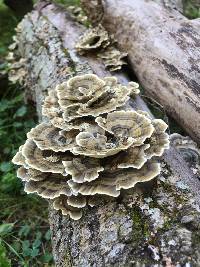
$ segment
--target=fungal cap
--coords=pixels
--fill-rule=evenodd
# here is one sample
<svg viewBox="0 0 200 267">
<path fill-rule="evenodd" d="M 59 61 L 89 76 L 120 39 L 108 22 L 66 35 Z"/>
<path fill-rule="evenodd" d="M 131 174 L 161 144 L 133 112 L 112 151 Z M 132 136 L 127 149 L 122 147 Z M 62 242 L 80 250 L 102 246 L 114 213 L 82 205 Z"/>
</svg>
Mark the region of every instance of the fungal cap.
<svg viewBox="0 0 200 267">
<path fill-rule="evenodd" d="M 35 193 L 35 191 L 38 195 L 44 197 L 42 198 L 53 199 L 59 197 L 60 195 L 64 195 L 71 196 L 72 193 L 70 188 L 68 184 L 67 183 L 68 178 L 58 174 L 49 174 L 51 175 L 47 177 L 43 180 L 41 181 L 30 181 L 25 183 L 25 189 L 24 187 L 25 192 L 30 193 Z"/>
<path fill-rule="evenodd" d="M 114 155 L 123 150 L 127 149 L 131 145 L 133 141 L 129 138 L 122 140 L 119 143 L 118 141 L 114 142 L 112 140 L 108 140 L 105 134 L 104 129 L 98 126 L 91 126 L 85 131 L 80 133 L 76 136 L 76 140 L 77 146 L 74 147 L 72 152 L 75 154 L 84 155 L 90 157 L 99 158 L 103 158 L 109 156 Z"/>
<path fill-rule="evenodd" d="M 154 130 L 154 128 L 151 123 L 151 120 L 149 119 L 145 116 L 136 112 L 137 111 L 115 111 L 113 112 L 108 114 L 106 118 L 101 117 L 97 117 L 95 121 L 99 124 L 98 125 L 108 132 L 120 138 L 131 138 L 133 144 L 136 146 L 142 145 L 147 138 L 151 136 Z"/>
<path fill-rule="evenodd" d="M 165 132 L 168 126 L 163 120 L 159 119 L 154 119 L 152 122 L 154 129 L 153 133 L 150 138 L 148 144 L 149 142 L 150 146 L 145 152 L 146 157 L 149 159 L 153 157 L 154 156 L 160 156 L 163 154 L 164 150 L 169 148 L 169 135 L 166 133 Z"/>
<path fill-rule="evenodd" d="M 106 67 L 107 68 L 111 71 L 115 71 L 121 69 L 122 66 L 128 63 L 123 59 L 127 56 L 127 53 L 122 52 L 118 50 L 118 49 L 113 46 L 109 46 L 104 50 L 99 53 L 98 52 L 98 57 L 100 57 L 103 61 Z"/>
<path fill-rule="evenodd" d="M 137 146 L 136 147 L 132 146 L 130 147 L 126 150 L 121 152 L 117 155 L 109 162 L 108 167 L 108 169 L 111 165 L 113 170 L 114 169 L 120 168 L 118 169 L 131 168 L 140 169 L 145 163 L 147 160 L 147 158 L 145 154 L 145 150 L 151 146 L 145 144 L 145 145 Z"/>
<path fill-rule="evenodd" d="M 86 103 L 81 105 L 77 111 L 81 116 L 86 116 L 90 115 L 95 117 L 101 114 L 107 113 L 117 109 L 115 108 L 122 106 L 129 100 L 129 96 L 131 93 L 131 87 L 129 86 L 123 86 L 119 84 L 115 85 L 110 85 L 111 81 L 109 78 L 109 82 L 104 86 L 105 90 L 100 94 L 96 96 L 95 96 Z M 103 79 L 108 82 L 108 79 Z"/>
<path fill-rule="evenodd" d="M 33 128 L 32 128 L 30 132 L 27 135 L 28 139 L 32 139 L 41 150 L 51 150 L 55 152 L 64 152 L 74 147 L 75 143 L 75 139 L 77 132 L 76 130 L 66 131 L 65 130 L 65 135 L 60 135 L 59 133 L 60 129 L 56 128 L 50 124 L 48 123 L 42 123 Z"/>
<path fill-rule="evenodd" d="M 58 99 L 55 90 L 50 90 L 47 97 L 46 97 L 42 106 L 42 115 L 43 115 L 51 119 L 53 119 L 55 117 L 59 117 L 60 112 L 60 108 L 58 103 Z"/>
<path fill-rule="evenodd" d="M 84 35 L 80 37 L 80 38 L 76 45 L 76 48 L 79 53 L 83 53 L 88 51 L 97 49 L 101 47 L 102 48 L 104 48 L 110 44 L 108 33 L 101 25 L 100 25 L 96 27 L 88 30 L 84 33 Z"/>
<path fill-rule="evenodd" d="M 122 173 L 124 174 L 118 175 L 116 177 L 116 190 L 125 189 L 133 188 L 137 183 L 150 181 L 158 175 L 159 175 L 161 170 L 160 168 L 160 164 L 156 162 L 152 162 L 150 161 L 146 163 L 145 163 L 141 169 L 134 170 L 134 169 L 127 170 L 127 172 Z"/>
<path fill-rule="evenodd" d="M 33 140 L 27 139 L 22 149 L 22 154 L 25 158 L 25 161 L 27 165 L 34 169 L 36 169 L 42 172 L 62 173 L 65 173 L 64 167 L 62 163 L 62 158 L 64 161 L 64 159 L 61 154 L 48 150 L 43 151 L 38 148 Z"/>
<path fill-rule="evenodd" d="M 70 100 L 75 101 L 82 101 L 90 99 L 91 97 L 105 85 L 105 82 L 96 75 L 92 74 L 84 74 L 86 75 L 82 75 L 74 77 L 63 83 L 57 86 L 56 89 L 58 97 L 58 101 L 61 107 L 61 108 L 65 109 L 67 105 L 66 106 L 66 101 Z"/>
<path fill-rule="evenodd" d="M 193 168 L 193 172 L 198 173 L 200 174 L 200 168 L 199 164 L 200 160 L 200 149 L 197 144 L 197 143 L 192 140 L 189 136 L 183 136 L 179 134 L 175 133 L 174 133 L 170 135 L 170 145 L 178 150 L 181 154 L 186 162 L 190 165 L 189 166 Z"/>
<path fill-rule="evenodd" d="M 56 198 L 53 203 L 53 208 L 56 210 L 61 210 L 63 216 L 64 215 L 69 215 L 71 219 L 75 220 L 79 220 L 82 216 L 82 210 L 71 206 L 67 204 L 67 197 L 65 196 L 61 196 L 57 198 Z"/>
<path fill-rule="evenodd" d="M 43 180 L 47 177 L 48 173 L 44 173 L 34 169 L 30 168 L 26 169 L 28 168 L 21 167 L 19 169 L 18 167 L 17 173 L 17 177 L 21 179 L 23 181 L 28 181 L 32 180 L 35 181 L 39 181 Z"/>
<path fill-rule="evenodd" d="M 22 165 L 22 166 L 26 165 L 25 159 L 23 155 L 22 154 L 22 149 L 23 145 L 19 147 L 19 150 L 13 158 L 12 161 L 13 164 L 18 165 Z"/>
<path fill-rule="evenodd" d="M 86 202 L 86 197 L 81 195 L 77 195 L 79 196 L 71 196 L 67 198 L 67 204 L 70 206 L 77 208 L 81 208 L 85 207 L 87 203 Z"/>
<path fill-rule="evenodd" d="M 141 169 L 128 169 L 125 171 L 121 171 L 102 173 L 99 178 L 89 183 L 88 182 L 81 184 L 76 183 L 70 179 L 68 182 L 74 193 L 77 194 L 79 193 L 83 195 L 93 195 L 100 194 L 115 197 L 119 196 L 120 192 L 120 189 L 126 189 L 133 188 L 137 183 L 144 182 L 148 181 L 156 177 L 160 172 L 160 164 L 155 162 L 146 162 Z"/>
<path fill-rule="evenodd" d="M 76 183 L 72 180 L 69 180 L 68 183 L 74 194 L 78 194 L 79 193 L 83 195 L 85 195 L 92 196 L 97 194 L 106 195 L 114 197 L 118 197 L 120 195 L 120 191 L 118 191 L 116 190 L 116 186 L 112 180 L 110 179 L 102 179 L 100 176 L 99 179 L 97 179 L 91 182 L 87 182 L 80 184 L 81 183 Z"/>
<path fill-rule="evenodd" d="M 72 180 L 75 182 L 80 183 L 87 181 L 89 182 L 98 178 L 99 174 L 99 172 L 103 171 L 104 169 L 101 165 L 100 167 L 100 163 L 97 159 L 93 159 L 84 157 L 80 157 L 76 158 L 76 157 L 69 161 L 63 161 L 63 164 L 65 168 L 66 173 L 70 174 L 72 176 Z"/>
</svg>

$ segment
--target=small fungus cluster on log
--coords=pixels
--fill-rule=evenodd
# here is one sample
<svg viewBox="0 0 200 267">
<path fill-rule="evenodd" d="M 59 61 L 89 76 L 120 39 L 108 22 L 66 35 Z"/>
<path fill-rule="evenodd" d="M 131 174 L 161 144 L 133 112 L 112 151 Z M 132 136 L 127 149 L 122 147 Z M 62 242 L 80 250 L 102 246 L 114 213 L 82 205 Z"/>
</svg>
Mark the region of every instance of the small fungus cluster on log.
<svg viewBox="0 0 200 267">
<path fill-rule="evenodd" d="M 131 109 L 126 104 L 130 97 L 134 97 L 139 93 L 138 84 L 133 82 L 126 85 L 120 85 L 115 77 L 100 78 L 92 73 L 79 76 L 76 76 L 61 84 L 57 85 L 56 89 L 50 91 L 43 104 L 43 114 L 48 118 L 48 122 L 42 122 L 29 132 L 25 143 L 19 150 L 13 159 L 13 163 L 22 166 L 17 170 L 17 175 L 25 184 L 25 192 L 30 193 L 35 192 L 44 198 L 53 199 L 53 207 L 57 210 L 61 210 L 63 215 L 69 215 L 72 219 L 79 220 L 82 215 L 82 208 L 88 205 L 94 206 L 100 195 L 105 195 L 109 197 L 116 197 L 120 196 L 120 191 L 134 187 L 136 183 L 148 181 L 160 174 L 160 165 L 157 159 L 169 145 L 169 138 L 166 132 L 167 124 L 159 119 L 152 119 L 147 112 Z"/>
<path fill-rule="evenodd" d="M 123 65 L 127 64 L 125 60 L 127 53 L 123 52 L 120 51 L 115 45 L 116 41 L 114 40 L 113 36 L 109 36 L 108 32 L 105 29 L 100 23 L 98 26 L 88 29 L 80 38 L 76 45 L 77 52 L 80 54 L 90 53 L 95 52 L 97 52 L 97 56 L 102 59 L 105 66 L 105 67 L 111 71 L 115 71 L 120 70 Z"/>
</svg>

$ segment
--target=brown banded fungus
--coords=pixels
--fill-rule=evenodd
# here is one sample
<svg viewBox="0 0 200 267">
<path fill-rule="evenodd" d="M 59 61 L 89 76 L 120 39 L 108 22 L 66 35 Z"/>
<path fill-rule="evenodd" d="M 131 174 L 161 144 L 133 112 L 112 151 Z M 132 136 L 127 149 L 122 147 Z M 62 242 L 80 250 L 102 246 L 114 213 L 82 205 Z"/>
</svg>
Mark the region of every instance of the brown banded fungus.
<svg viewBox="0 0 200 267">
<path fill-rule="evenodd" d="M 87 52 L 96 50 L 100 48 L 104 48 L 108 46 L 110 43 L 110 39 L 108 33 L 102 25 L 98 25 L 97 27 L 88 29 L 80 38 L 76 45 L 76 47 L 77 51 L 81 54 L 83 54 Z"/>
<path fill-rule="evenodd" d="M 40 181 L 44 180 L 48 175 L 49 177 L 49 173 L 45 173 L 35 169 L 30 168 L 26 168 L 22 166 L 19 169 L 18 167 L 17 173 L 17 177 L 21 179 L 22 181 L 26 181 L 27 182 L 31 180 L 36 181 Z"/>
<path fill-rule="evenodd" d="M 53 126 L 49 123 L 41 123 L 31 130 L 27 135 L 27 137 L 35 142 L 38 148 L 42 150 L 51 150 L 55 152 L 64 152 L 71 149 L 75 146 L 75 138 L 79 131 L 75 130 L 66 131 L 62 131 L 62 135 L 60 132 L 60 129 Z"/>
<path fill-rule="evenodd" d="M 104 50 L 102 50 L 102 51 L 98 53 L 98 57 L 102 59 L 105 65 L 105 67 L 111 71 L 113 71 L 120 70 L 122 66 L 127 64 L 125 60 L 124 60 L 127 55 L 127 53 L 122 52 L 118 50 L 118 49 L 113 46 L 109 46 Z"/>
<path fill-rule="evenodd" d="M 122 52 L 118 49 L 117 49 L 115 44 L 116 42 L 111 34 L 111 36 L 109 36 L 109 35 L 105 28 L 100 24 L 96 27 L 88 29 L 82 36 L 81 36 L 76 45 L 76 49 L 77 51 L 80 55 L 91 52 L 98 52 L 97 56 L 102 59 L 104 63 L 106 68 L 107 68 L 111 71 L 115 71 L 120 70 L 123 65 L 127 64 L 125 60 L 127 53 Z"/>
<path fill-rule="evenodd" d="M 24 191 L 28 193 L 32 193 L 36 192 L 38 195 L 43 197 L 44 198 L 53 199 L 60 196 L 61 195 L 71 196 L 72 193 L 70 188 L 68 184 L 67 183 L 68 177 L 60 175 L 61 174 L 51 174 L 51 173 L 43 180 L 39 181 L 35 181 L 31 180 L 25 183 L 25 186 Z"/>
<path fill-rule="evenodd" d="M 165 133 L 167 126 L 162 120 L 151 119 L 146 112 L 127 109 L 129 98 L 134 97 L 139 93 L 138 84 L 131 82 L 126 85 L 120 85 L 115 77 L 100 78 L 93 74 L 87 74 L 74 77 L 56 87 L 56 90 L 51 90 L 44 101 L 42 112 L 48 118 L 48 122 L 40 123 L 28 133 L 26 142 L 19 150 L 13 159 L 13 163 L 22 166 L 17 170 L 17 175 L 25 184 L 25 192 L 30 193 L 36 193 L 44 198 L 53 199 L 53 207 L 57 210 L 61 210 L 63 215 L 67 215 L 76 220 L 81 218 L 84 207 L 88 205 L 93 206 L 97 203 L 100 195 L 104 198 L 111 199 L 120 195 L 120 190 L 132 189 L 136 184 L 151 180 L 160 173 L 160 165 L 156 160 L 169 145 L 168 135 Z"/>
<path fill-rule="evenodd" d="M 183 156 L 184 160 L 186 161 L 188 165 L 191 169 L 193 173 L 199 175 L 200 177 L 200 148 L 197 144 L 197 143 L 192 140 L 189 136 L 183 136 L 179 134 L 175 133 L 174 133 L 170 135 L 170 145 L 176 149 L 177 149 L 179 153 Z"/>
</svg>

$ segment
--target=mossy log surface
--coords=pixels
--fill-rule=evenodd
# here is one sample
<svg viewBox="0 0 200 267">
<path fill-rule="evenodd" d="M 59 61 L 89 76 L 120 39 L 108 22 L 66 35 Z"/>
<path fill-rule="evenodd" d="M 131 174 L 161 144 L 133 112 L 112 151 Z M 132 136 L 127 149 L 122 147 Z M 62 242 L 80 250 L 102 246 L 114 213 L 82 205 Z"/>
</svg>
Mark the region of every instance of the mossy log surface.
<svg viewBox="0 0 200 267">
<path fill-rule="evenodd" d="M 68 217 L 62 216 L 60 212 L 53 210 L 50 202 L 49 207 L 49 218 L 52 234 L 53 253 L 57 267 L 72 266 L 76 267 L 113 266 L 142 266 L 146 267 L 155 266 L 200 266 L 200 217 L 198 192 L 200 188 L 198 179 L 189 168 L 182 157 L 174 148 L 170 148 L 162 159 L 162 172 L 160 176 L 144 186 L 138 186 L 132 190 L 127 191 L 125 195 L 108 203 L 102 203 L 97 207 L 88 209 L 80 221 L 72 221 Z M 22 23 L 22 32 L 18 35 L 20 40 L 19 51 L 22 58 L 27 58 L 27 69 L 26 84 L 28 88 L 29 95 L 36 103 L 39 120 L 44 120 L 41 114 L 41 104 L 48 91 L 53 88 L 59 83 L 76 74 L 94 72 L 100 76 L 108 75 L 102 64 L 93 57 L 85 58 L 77 56 L 74 49 L 74 43 L 84 28 L 71 19 L 69 15 L 59 8 L 46 2 L 39 4 L 36 10 L 26 16 Z M 138 99 L 134 104 L 146 110 L 145 103 Z M 120 81 L 127 81 L 127 76 L 119 74 Z"/>
</svg>

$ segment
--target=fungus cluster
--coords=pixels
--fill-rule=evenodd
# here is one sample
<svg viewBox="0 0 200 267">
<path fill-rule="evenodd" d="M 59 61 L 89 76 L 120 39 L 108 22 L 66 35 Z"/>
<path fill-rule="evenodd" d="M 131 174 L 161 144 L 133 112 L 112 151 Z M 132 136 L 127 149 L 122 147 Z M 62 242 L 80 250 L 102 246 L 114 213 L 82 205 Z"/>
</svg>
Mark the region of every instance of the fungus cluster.
<svg viewBox="0 0 200 267">
<path fill-rule="evenodd" d="M 17 50 L 18 50 L 19 41 L 17 36 L 15 34 L 13 37 L 13 42 L 9 47 L 9 52 L 6 58 L 8 62 L 9 72 L 9 80 L 13 83 L 19 82 L 19 84 L 23 85 L 25 82 L 25 77 L 27 73 L 26 66 L 26 59 L 20 57 L 20 56 Z M 20 33 L 22 30 L 21 23 L 19 23 L 15 29 L 16 33 Z"/>
<path fill-rule="evenodd" d="M 124 59 L 127 55 L 127 53 L 122 52 L 118 50 L 115 46 L 115 41 L 114 41 L 112 36 L 110 37 L 108 33 L 104 27 L 100 24 L 99 25 L 93 28 L 88 29 L 80 38 L 76 45 L 77 53 L 82 54 L 90 52 L 98 52 L 98 57 L 102 59 L 104 63 L 106 68 L 107 68 L 111 71 L 115 71 L 120 70 L 123 65 L 127 63 Z"/>
<path fill-rule="evenodd" d="M 61 210 L 63 215 L 67 215 L 76 220 L 81 218 L 83 208 L 88 205 L 95 206 L 95 198 L 98 202 L 99 196 L 118 197 L 121 190 L 132 188 L 135 184 L 151 180 L 160 173 L 160 165 L 155 158 L 162 155 L 164 150 L 169 147 L 169 138 L 165 132 L 167 127 L 164 121 L 157 119 L 151 119 L 145 111 L 125 109 L 130 97 L 139 93 L 138 84 L 131 82 L 127 86 L 119 84 L 115 77 L 100 78 L 92 73 L 74 77 L 58 85 L 55 90 L 50 91 L 43 104 L 42 113 L 48 118 L 48 122 L 43 122 L 39 124 L 28 133 L 26 142 L 19 149 L 12 162 L 20 166 L 16 174 L 25 184 L 25 192 L 30 193 L 36 193 L 44 198 L 53 199 L 53 207 L 57 210 Z"/>
</svg>

